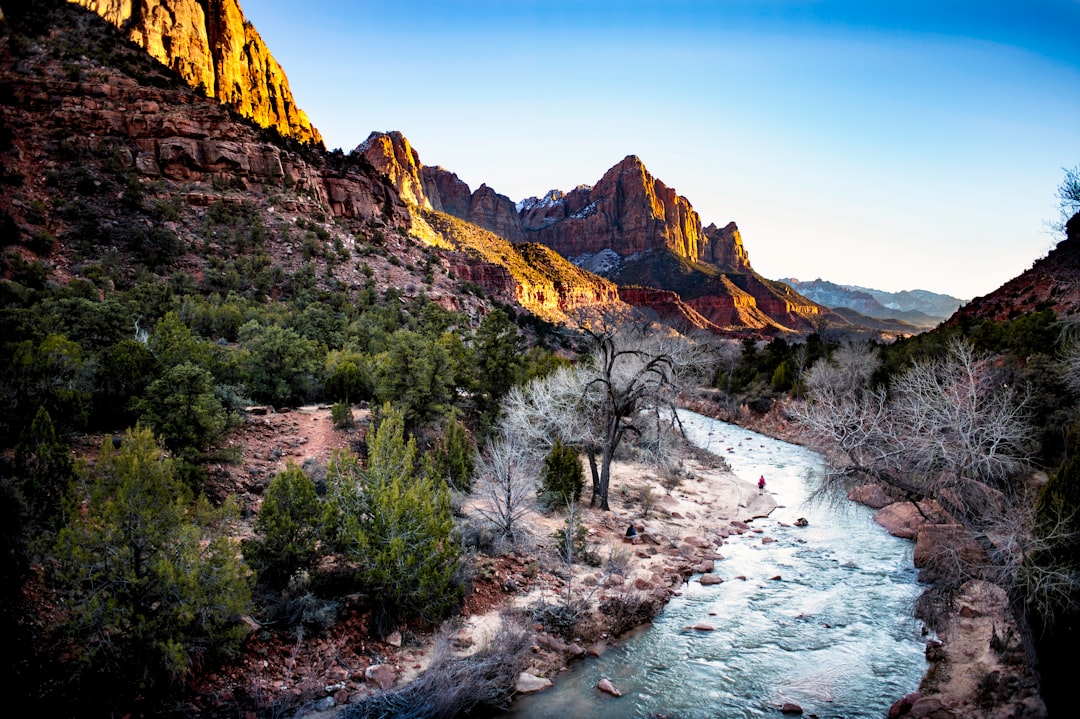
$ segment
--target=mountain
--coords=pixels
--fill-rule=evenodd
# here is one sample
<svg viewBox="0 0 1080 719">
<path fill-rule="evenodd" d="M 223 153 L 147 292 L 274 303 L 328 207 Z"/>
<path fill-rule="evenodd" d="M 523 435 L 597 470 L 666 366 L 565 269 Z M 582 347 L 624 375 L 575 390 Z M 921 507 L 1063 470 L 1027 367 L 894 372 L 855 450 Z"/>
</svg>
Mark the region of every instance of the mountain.
<svg viewBox="0 0 1080 719">
<path fill-rule="evenodd" d="M 937 294 L 923 290 L 916 290 L 893 293 L 850 285 L 840 285 L 820 279 L 805 282 L 794 278 L 785 278 L 780 281 L 789 285 L 799 293 L 820 304 L 835 310 L 843 308 L 854 310 L 864 316 L 871 318 L 897 320 L 919 329 L 930 329 L 948 317 L 962 304 L 962 300 L 946 295 Z"/>
<path fill-rule="evenodd" d="M 1066 237 L 1046 257 L 1036 261 L 1032 267 L 987 295 L 974 298 L 950 317 L 946 324 L 950 326 L 974 320 L 1009 320 L 1035 311 L 1052 310 L 1059 318 L 1080 313 L 1080 212 L 1071 218 L 1066 225 Z"/>
<path fill-rule="evenodd" d="M 595 186 L 581 185 L 568 192 L 552 190 L 542 198 L 532 197 L 517 203 L 484 184 L 474 192 L 451 171 L 423 165 L 407 138 L 398 132 L 374 132 L 355 150 L 390 180 L 401 195 L 419 208 L 441 211 L 488 230 L 514 243 L 536 242 L 545 245 L 582 268 L 618 284 L 620 298 L 632 305 L 650 309 L 674 324 L 733 334 L 755 333 L 767 335 L 812 331 L 819 323 L 831 321 L 848 329 L 855 327 L 848 319 L 824 314 L 821 308 L 782 283 L 765 279 L 753 270 L 736 224 L 704 226 L 690 202 L 650 174 L 637 156 L 628 156 L 607 171 Z"/>
<path fill-rule="evenodd" d="M 293 138 L 303 143 L 322 144 L 321 135 L 311 124 L 305 112 L 297 107 L 284 71 L 270 53 L 256 30 L 245 18 L 237 0 L 69 0 L 95 12 L 118 28 L 156 59 L 179 74 L 189 85 L 230 106 L 262 127 L 274 129 L 284 137 Z"/>
<path fill-rule="evenodd" d="M 301 283 L 360 291 L 370 279 L 379 293 L 394 288 L 407 297 L 422 294 L 447 308 L 480 314 L 487 300 L 470 290 L 478 287 L 496 300 L 520 306 L 546 320 L 560 321 L 580 306 L 621 305 L 615 285 L 579 269 L 548 249 L 516 244 L 432 209 L 420 213 L 387 175 L 371 166 L 363 154 L 328 153 L 309 145 L 281 142 L 191 87 L 94 14 L 74 4 L 55 2 L 36 19 L 42 33 L 33 41 L 0 45 L 0 156 L 3 191 L 0 195 L 0 243 L 5 247 L 0 267 L 7 278 L 38 272 L 54 283 L 99 276 L 103 284 L 124 285 L 144 271 L 163 278 L 182 274 L 204 292 L 237 292 L 260 300 L 298 293 Z"/>
</svg>

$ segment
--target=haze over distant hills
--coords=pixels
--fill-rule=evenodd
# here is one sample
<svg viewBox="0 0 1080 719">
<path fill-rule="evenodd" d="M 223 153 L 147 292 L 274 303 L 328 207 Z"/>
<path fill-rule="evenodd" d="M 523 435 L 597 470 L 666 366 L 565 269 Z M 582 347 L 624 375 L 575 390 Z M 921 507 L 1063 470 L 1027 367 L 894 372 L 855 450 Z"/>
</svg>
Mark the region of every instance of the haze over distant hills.
<svg viewBox="0 0 1080 719">
<path fill-rule="evenodd" d="M 924 290 L 907 290 L 899 292 L 889 292 L 853 285 L 840 285 L 819 278 L 811 281 L 801 281 L 795 278 L 785 278 L 780 280 L 808 298 L 831 309 L 850 309 L 868 317 L 899 320 L 923 329 L 934 327 L 949 317 L 965 302 L 961 299 Z"/>
</svg>

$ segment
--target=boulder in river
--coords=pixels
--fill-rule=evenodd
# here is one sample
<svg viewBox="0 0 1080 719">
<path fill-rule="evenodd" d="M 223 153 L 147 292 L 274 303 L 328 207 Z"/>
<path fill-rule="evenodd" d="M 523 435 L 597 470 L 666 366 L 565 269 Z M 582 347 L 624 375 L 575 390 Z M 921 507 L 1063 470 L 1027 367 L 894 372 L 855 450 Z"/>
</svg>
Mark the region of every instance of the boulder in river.
<svg viewBox="0 0 1080 719">
<path fill-rule="evenodd" d="M 613 685 L 611 681 L 603 677 L 597 684 L 597 688 L 601 691 L 616 697 L 621 696 L 621 691 Z"/>
<path fill-rule="evenodd" d="M 551 687 L 552 683 L 549 679 L 537 676 L 527 672 L 521 672 L 515 684 L 515 688 L 517 692 L 525 694 L 538 692 Z"/>
</svg>

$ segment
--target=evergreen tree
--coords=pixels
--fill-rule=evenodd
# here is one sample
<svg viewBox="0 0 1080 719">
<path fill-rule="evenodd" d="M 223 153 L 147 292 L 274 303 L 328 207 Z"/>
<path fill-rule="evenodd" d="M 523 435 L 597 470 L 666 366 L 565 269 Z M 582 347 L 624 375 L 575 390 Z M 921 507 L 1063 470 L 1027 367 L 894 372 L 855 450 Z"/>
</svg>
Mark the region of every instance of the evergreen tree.
<svg viewBox="0 0 1080 719">
<path fill-rule="evenodd" d="M 318 544 L 321 533 L 321 508 L 314 483 L 304 471 L 290 462 L 285 470 L 278 473 L 267 488 L 256 522 L 256 529 L 262 537 L 244 545 L 244 556 L 263 580 L 272 586 L 282 586 L 299 570 L 310 568 L 318 558 Z"/>
<path fill-rule="evenodd" d="M 451 487 L 466 494 L 471 491 L 471 478 L 474 466 L 475 447 L 464 425 L 458 420 L 456 413 L 452 413 L 447 423 L 444 437 L 437 441 L 431 453 L 432 464 L 435 475 L 446 480 Z"/>
<path fill-rule="evenodd" d="M 476 334 L 475 344 L 476 350 L 476 369 L 483 405 L 493 406 L 516 384 L 522 381 L 524 374 L 524 365 L 523 358 L 527 344 L 507 315 L 500 309 L 495 309 L 482 319 Z"/>
<path fill-rule="evenodd" d="M 190 363 L 184 363 L 166 370 L 160 378 L 150 383 L 145 398 L 140 405 L 143 411 L 142 420 L 152 428 L 170 450 L 185 454 L 198 453 L 223 434 L 229 424 L 230 417 L 220 399 L 216 396 L 213 376 L 203 368 Z"/>
<path fill-rule="evenodd" d="M 556 439 L 551 450 L 544 460 L 541 475 L 541 485 L 538 493 L 542 502 L 550 509 L 564 508 L 569 503 L 579 502 L 584 485 L 584 475 L 577 451 Z"/>
<path fill-rule="evenodd" d="M 36 533 L 43 531 L 55 531 L 55 524 L 60 513 L 63 496 L 71 479 L 73 468 L 69 445 L 59 439 L 49 414 L 44 407 L 40 407 L 15 450 L 14 474 L 12 484 L 20 504 L 26 527 Z"/>
<path fill-rule="evenodd" d="M 117 683 L 141 691 L 159 689 L 186 676 L 196 660 L 236 649 L 244 632 L 237 620 L 246 610 L 250 594 L 246 569 L 228 532 L 237 513 L 234 502 L 213 510 L 204 498 L 193 504 L 185 487 L 174 477 L 172 461 L 165 458 L 149 429 L 138 428 L 127 433 L 118 449 L 107 439 L 94 468 L 82 468 L 74 502 L 81 508 L 60 534 L 55 548 L 58 581 L 68 610 L 67 631 L 92 677 L 104 680 L 99 689 Z"/>
<path fill-rule="evenodd" d="M 415 616 L 435 622 L 460 600 L 461 589 L 454 579 L 460 552 L 452 536 L 453 524 L 448 489 L 443 479 L 416 471 L 416 446 L 413 438 L 405 439 L 404 413 L 385 404 L 369 447 L 367 467 L 362 469 L 357 458 L 338 453 L 328 469 L 330 496 L 328 517 L 329 529 L 341 551 L 358 564 L 357 581 L 370 595 L 376 611 L 374 630 L 377 634 L 388 634 L 401 616 Z"/>
</svg>

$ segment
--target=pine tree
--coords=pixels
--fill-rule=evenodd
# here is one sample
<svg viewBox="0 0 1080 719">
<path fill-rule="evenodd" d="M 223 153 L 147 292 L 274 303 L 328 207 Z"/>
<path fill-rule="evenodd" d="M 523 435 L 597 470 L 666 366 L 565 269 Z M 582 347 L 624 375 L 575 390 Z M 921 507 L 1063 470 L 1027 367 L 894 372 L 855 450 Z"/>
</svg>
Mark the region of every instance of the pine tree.
<svg viewBox="0 0 1080 719">
<path fill-rule="evenodd" d="M 460 600 L 461 589 L 454 579 L 460 552 L 452 536 L 453 525 L 448 488 L 441 478 L 417 471 L 417 452 L 414 438 L 405 439 L 404 414 L 386 403 L 380 413 L 381 419 L 369 444 L 368 465 L 363 469 L 354 456 L 337 454 L 327 471 L 330 490 L 329 529 L 340 550 L 359 564 L 356 581 L 368 592 L 376 609 L 375 632 L 386 635 L 402 615 L 436 621 Z"/>
<path fill-rule="evenodd" d="M 565 445 L 557 439 L 548 455 L 544 459 L 541 475 L 541 485 L 538 493 L 543 503 L 550 508 L 559 508 L 579 501 L 584 485 L 584 474 L 578 454 L 573 448 Z"/>
<path fill-rule="evenodd" d="M 313 480 L 300 468 L 290 462 L 286 469 L 278 473 L 267 488 L 256 522 L 256 528 L 262 537 L 244 545 L 244 556 L 262 578 L 272 586 L 283 586 L 297 571 L 311 567 L 319 556 L 318 544 L 321 534 L 321 508 Z"/>
<path fill-rule="evenodd" d="M 236 649 L 244 633 L 238 619 L 246 610 L 249 599 L 248 572 L 228 531 L 238 512 L 232 501 L 216 510 L 203 498 L 193 504 L 187 489 L 174 476 L 172 461 L 164 457 L 150 430 L 141 428 L 128 432 L 117 450 L 110 439 L 104 442 L 96 466 L 81 469 L 73 521 L 61 531 L 55 549 L 58 586 L 67 596 L 68 620 L 66 628 L 93 676 L 143 691 L 157 689 L 183 678 L 197 659 Z"/>
<path fill-rule="evenodd" d="M 439 477 L 444 478 L 455 490 L 468 494 L 471 490 L 471 478 L 474 467 L 475 448 L 464 425 L 457 418 L 456 413 L 452 413 L 446 427 L 444 438 L 437 442 L 431 453 L 434 473 Z"/>
</svg>

